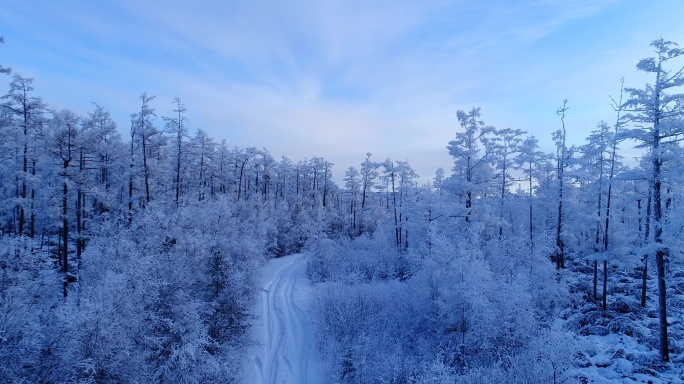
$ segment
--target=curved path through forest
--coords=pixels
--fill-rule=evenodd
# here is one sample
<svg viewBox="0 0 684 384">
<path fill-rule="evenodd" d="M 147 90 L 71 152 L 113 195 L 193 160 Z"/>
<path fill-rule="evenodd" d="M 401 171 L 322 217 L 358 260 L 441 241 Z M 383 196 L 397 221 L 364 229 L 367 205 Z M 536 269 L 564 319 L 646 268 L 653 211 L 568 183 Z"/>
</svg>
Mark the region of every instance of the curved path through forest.
<svg viewBox="0 0 684 384">
<path fill-rule="evenodd" d="M 298 254 L 270 260 L 262 269 L 261 290 L 255 313 L 257 320 L 253 327 L 255 337 L 260 343 L 254 350 L 251 359 L 253 366 L 248 375 L 248 383 L 263 384 L 276 384 L 291 383 L 295 384 L 320 383 L 319 366 L 314 347 L 309 310 L 309 294 L 312 288 L 305 274 L 306 266 L 305 256 Z"/>
</svg>

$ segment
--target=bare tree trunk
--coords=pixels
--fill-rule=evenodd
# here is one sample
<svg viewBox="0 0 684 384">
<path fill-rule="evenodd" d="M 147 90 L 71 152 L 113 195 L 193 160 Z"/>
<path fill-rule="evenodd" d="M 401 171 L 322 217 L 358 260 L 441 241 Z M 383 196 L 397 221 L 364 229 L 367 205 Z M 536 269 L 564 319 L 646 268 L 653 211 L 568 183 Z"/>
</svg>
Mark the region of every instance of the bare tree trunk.
<svg viewBox="0 0 684 384">
<path fill-rule="evenodd" d="M 149 203 L 151 199 L 150 191 L 149 178 L 149 169 L 147 163 L 147 147 L 146 140 L 144 132 L 144 122 L 140 125 L 142 125 L 142 141 L 143 163 L 143 168 L 144 178 L 146 197 L 146 202 Z"/>
<path fill-rule="evenodd" d="M 395 184 L 394 171 L 390 173 L 392 189 L 393 205 L 394 214 L 395 228 L 395 237 L 396 243 L 398 248 L 401 248 L 400 228 L 399 225 L 397 209 L 396 198 Z"/>
<path fill-rule="evenodd" d="M 63 263 L 62 266 L 62 272 L 67 273 L 68 271 L 68 241 L 69 233 L 68 210 L 68 195 L 67 172 L 68 163 L 66 160 L 64 163 L 63 187 L 62 212 L 62 252 L 61 250 Z"/>
<path fill-rule="evenodd" d="M 534 250 L 534 246 L 533 223 L 533 194 L 532 171 L 532 160 L 529 163 L 529 225 L 530 247 L 533 252 Z"/>
<path fill-rule="evenodd" d="M 29 220 L 29 237 L 34 238 L 35 236 L 35 188 L 31 187 L 31 192 L 30 217 Z M 36 164 L 35 157 L 32 163 L 32 168 L 31 173 L 34 179 L 36 175 Z M 35 155 L 35 149 L 34 151 L 34 157 Z"/>
<path fill-rule="evenodd" d="M 660 354 L 663 362 L 670 362 L 669 353 L 669 341 L 668 332 L 666 296 L 665 265 L 665 258 L 667 255 L 667 248 L 659 248 L 656 254 L 656 264 L 658 283 L 659 313 L 660 333 L 659 331 L 660 341 Z"/>
<path fill-rule="evenodd" d="M 323 194 L 322 203 L 323 207 L 326 207 L 326 200 L 328 192 L 328 180 L 329 168 L 330 164 L 327 162 L 325 162 L 324 165 L 325 166 L 324 171 L 324 179 Z"/>
<path fill-rule="evenodd" d="M 133 219 L 133 198 L 134 186 L 133 182 L 134 172 L 134 146 L 133 142 L 135 129 L 131 129 L 131 143 L 130 147 L 131 153 L 131 157 L 129 165 L 129 172 L 128 195 L 129 196 L 128 203 L 128 219 L 129 227 L 132 223 Z"/>
<path fill-rule="evenodd" d="M 25 202 L 27 195 L 27 186 L 26 181 L 28 169 L 28 143 L 27 145 L 28 137 L 28 112 L 25 104 L 24 109 L 24 121 L 23 132 L 24 136 L 23 155 L 23 165 L 21 197 L 19 224 L 18 232 L 20 235 L 24 235 L 25 217 Z"/>
<path fill-rule="evenodd" d="M 77 227 L 77 231 L 76 248 L 77 258 L 80 259 L 84 246 L 83 233 L 83 221 L 85 201 L 85 194 L 82 190 L 82 175 L 85 169 L 85 161 L 82 148 L 81 148 L 79 159 L 79 174 L 80 174 L 78 187 L 77 192 L 77 204 L 76 211 Z"/>
<path fill-rule="evenodd" d="M 564 120 L 567 109 L 567 98 L 563 102 L 563 106 L 556 111 L 561 116 L 562 128 L 560 140 L 560 147 L 558 165 L 558 179 L 559 183 L 558 190 L 558 205 L 557 216 L 556 239 L 557 252 L 556 259 L 556 265 L 557 269 L 565 269 L 564 250 L 564 243 L 562 237 L 563 213 L 563 189 L 565 161 L 566 151 L 565 146 L 566 130 Z"/>
<path fill-rule="evenodd" d="M 661 185 L 660 174 L 661 160 L 657 154 L 654 163 L 654 201 L 655 205 L 654 214 L 654 222 L 655 226 L 654 230 L 655 240 L 659 247 L 656 253 L 656 264 L 658 292 L 659 316 L 660 355 L 663 362 L 669 362 L 669 342 L 667 316 L 665 266 L 665 259 L 668 254 L 668 249 L 662 245 L 662 233 L 663 229 L 661 225 L 662 206 L 661 205 Z"/>
<path fill-rule="evenodd" d="M 240 201 L 242 190 L 243 178 L 244 172 L 244 168 L 246 164 L 249 159 L 249 157 L 248 157 L 243 160 L 243 161 L 240 167 L 240 171 L 238 187 L 237 201 Z"/>
<path fill-rule="evenodd" d="M 466 179 L 467 186 L 466 197 L 466 204 L 465 202 L 466 210 L 465 221 L 470 223 L 470 217 L 472 205 L 472 193 L 471 186 L 472 178 L 470 160 L 469 156 L 467 160 Z"/>
<path fill-rule="evenodd" d="M 608 277 L 607 266 L 607 261 L 605 258 L 603 261 L 603 290 L 602 303 L 602 307 L 603 311 L 606 311 L 607 305 L 607 281 Z"/>
<path fill-rule="evenodd" d="M 183 119 L 182 114 L 185 110 L 185 107 L 181 103 L 180 98 L 176 98 L 175 101 L 177 105 L 178 118 L 177 125 L 178 123 L 177 132 L 177 159 L 176 163 L 175 194 L 175 199 L 176 205 L 178 205 L 180 196 L 181 174 L 182 139 L 183 139 Z"/>
<path fill-rule="evenodd" d="M 595 302 L 597 299 L 597 283 L 598 277 L 597 279 L 598 273 L 598 261 L 596 258 L 593 262 L 593 298 Z"/>
<path fill-rule="evenodd" d="M 179 143 L 178 148 L 178 157 L 176 167 L 176 177 L 175 182 L 176 186 L 175 191 L 175 199 L 176 205 L 178 205 L 180 196 L 180 175 L 181 163 L 180 159 L 181 151 L 181 147 Z"/>
<path fill-rule="evenodd" d="M 504 205 L 505 206 L 504 202 L 506 186 L 506 175 L 507 169 L 506 158 L 504 157 L 503 165 L 502 170 L 502 184 L 500 193 L 500 213 L 499 220 L 500 218 L 499 231 L 499 238 L 502 238 L 503 232 Z"/>
<path fill-rule="evenodd" d="M 655 242 L 658 246 L 656 253 L 656 267 L 658 283 L 659 322 L 660 350 L 661 360 L 664 362 L 670 362 L 669 351 L 669 342 L 667 317 L 665 269 L 665 257 L 668 253 L 668 249 L 662 245 L 662 221 L 661 186 L 661 174 L 662 160 L 660 152 L 660 128 L 661 108 L 660 103 L 661 91 L 660 87 L 662 73 L 661 66 L 662 59 L 658 64 L 657 78 L 654 91 L 654 112 L 655 110 L 653 133 L 653 172 L 652 176 L 654 207 L 654 238 Z"/>
<path fill-rule="evenodd" d="M 652 209 L 652 186 L 650 183 L 649 185 L 646 212 L 644 241 L 648 242 L 650 238 L 650 224 Z M 642 300 L 642 307 L 646 307 L 645 306 L 647 295 L 647 287 L 646 285 L 648 269 L 647 268 L 649 254 L 647 253 L 643 255 L 643 260 L 644 264 L 642 272 L 642 290 L 641 294 Z"/>
<path fill-rule="evenodd" d="M 645 307 L 646 305 L 647 294 L 646 296 L 647 289 L 647 285 L 648 263 L 648 255 L 644 255 L 643 262 L 642 278 L 641 295 L 641 307 Z"/>
</svg>

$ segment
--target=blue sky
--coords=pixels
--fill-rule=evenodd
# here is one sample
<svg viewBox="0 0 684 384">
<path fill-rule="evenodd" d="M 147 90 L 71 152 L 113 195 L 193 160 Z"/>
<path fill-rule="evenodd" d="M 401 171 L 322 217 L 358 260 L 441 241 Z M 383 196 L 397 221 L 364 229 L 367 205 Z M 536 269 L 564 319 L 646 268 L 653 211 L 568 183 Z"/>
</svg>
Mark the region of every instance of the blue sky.
<svg viewBox="0 0 684 384">
<path fill-rule="evenodd" d="M 35 78 L 36 92 L 54 109 L 68 108 L 85 115 L 96 101 L 111 111 L 126 138 L 130 113 L 137 111 L 141 92 L 157 96 L 153 104 L 159 116 L 172 115 L 172 97 L 181 97 L 187 106 L 191 127 L 205 130 L 218 141 L 225 138 L 229 146 L 265 147 L 277 158 L 284 155 L 295 161 L 319 155 L 334 163 L 335 179 L 341 180 L 346 167 L 360 163 L 368 151 L 377 159 L 408 160 L 423 179 L 432 177 L 437 167 L 448 169 L 453 165 L 445 147 L 458 129 L 456 110 L 480 106 L 486 124 L 526 130 L 538 137 L 546 150 L 551 151 L 551 133 L 561 125 L 555 111 L 565 97 L 569 99 L 567 122 L 570 143 L 580 144 L 599 120 L 614 121 L 609 95 L 617 96 L 622 75 L 628 86 L 640 86 L 649 79 L 634 70 L 638 59 L 651 56 L 650 41 L 660 37 L 684 44 L 684 1 L 605 0 L 463 1 L 424 0 L 274 1 L 43 1 L 7 1 L 0 10 L 0 33 L 6 40 L 0 47 L 0 63 L 25 76 Z"/>
</svg>

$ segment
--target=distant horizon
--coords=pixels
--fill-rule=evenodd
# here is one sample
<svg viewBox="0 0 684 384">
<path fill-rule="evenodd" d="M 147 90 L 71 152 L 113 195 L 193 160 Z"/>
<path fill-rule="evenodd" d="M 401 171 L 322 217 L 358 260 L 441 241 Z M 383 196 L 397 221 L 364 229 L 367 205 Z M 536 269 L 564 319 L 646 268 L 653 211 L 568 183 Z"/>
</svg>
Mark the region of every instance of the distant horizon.
<svg viewBox="0 0 684 384">
<path fill-rule="evenodd" d="M 565 2 L 543 1 L 532 4 L 504 1 L 486 5 L 471 1 L 449 2 L 309 2 L 291 4 L 263 1 L 235 5 L 213 2 L 201 9 L 182 2 L 97 3 L 37 1 L 7 3 L 0 21 L 2 64 L 17 73 L 35 79 L 35 95 L 56 110 L 67 108 L 85 116 L 96 102 L 111 112 L 124 139 L 143 92 L 157 96 L 152 104 L 158 116 L 171 116 L 173 96 L 182 98 L 187 107 L 190 129 L 203 129 L 218 142 L 225 139 L 229 147 L 264 147 L 277 159 L 286 156 L 294 162 L 319 155 L 334 164 L 333 177 L 339 185 L 348 166 L 358 167 L 370 151 L 376 160 L 408 161 L 425 183 L 440 166 L 448 172 L 454 164 L 445 147 L 459 129 L 455 111 L 481 107 L 485 124 L 525 130 L 539 139 L 544 151 L 552 151 L 551 133 L 561 126 L 555 111 L 565 97 L 570 101 L 567 119 L 569 144 L 581 145 L 600 120 L 614 122 L 609 96 L 617 97 L 622 76 L 627 87 L 640 87 L 649 79 L 635 70 L 637 61 L 653 54 L 650 42 L 661 37 L 684 45 L 683 3 L 675 1 L 652 2 L 599 0 Z"/>
</svg>

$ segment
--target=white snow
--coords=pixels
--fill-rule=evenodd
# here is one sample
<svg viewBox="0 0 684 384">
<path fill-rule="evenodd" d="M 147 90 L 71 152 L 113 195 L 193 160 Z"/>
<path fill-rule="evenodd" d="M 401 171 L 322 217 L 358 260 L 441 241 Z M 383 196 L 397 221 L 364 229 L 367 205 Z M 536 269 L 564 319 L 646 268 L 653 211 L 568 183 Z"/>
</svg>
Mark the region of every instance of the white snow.
<svg viewBox="0 0 684 384">
<path fill-rule="evenodd" d="M 274 384 L 291 383 L 302 384 L 323 382 L 320 372 L 320 363 L 314 346 L 311 320 L 309 314 L 309 296 L 313 288 L 306 277 L 306 260 L 304 255 L 298 254 L 270 260 L 261 270 L 261 292 L 254 311 L 256 317 L 253 327 L 254 336 L 260 343 L 253 349 L 250 357 L 251 365 L 247 374 L 247 383 L 264 384 Z"/>
</svg>

